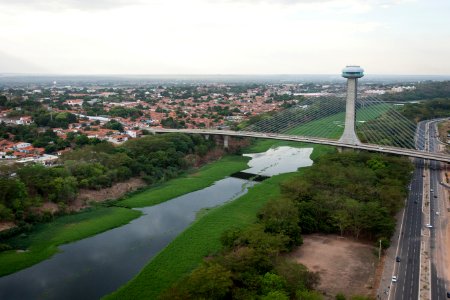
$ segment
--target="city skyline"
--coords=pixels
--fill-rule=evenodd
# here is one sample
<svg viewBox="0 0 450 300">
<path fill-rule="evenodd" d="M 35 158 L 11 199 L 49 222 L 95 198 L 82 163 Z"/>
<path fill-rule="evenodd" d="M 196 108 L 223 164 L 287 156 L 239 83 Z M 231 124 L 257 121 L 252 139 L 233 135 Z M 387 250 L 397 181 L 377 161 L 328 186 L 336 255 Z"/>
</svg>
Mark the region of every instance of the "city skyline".
<svg viewBox="0 0 450 300">
<path fill-rule="evenodd" d="M 36 3 L 27 0 L 13 1 L 0 0 L 0 20 L 2 45 L 0 49 L 0 73 L 97 74 L 337 74 L 345 65 L 354 64 L 362 65 L 370 74 L 450 75 L 450 62 L 445 58 L 450 49 L 450 21 L 446 16 L 450 10 L 450 3 L 440 0 L 425 1 L 403 0 L 392 1 L 378 0 L 365 1 L 355 0 L 336 1 L 332 0 L 313 1 L 309 0 L 260 1 L 256 0 L 236 1 L 232 0 L 158 1 L 140 1 L 104 0 L 95 2 L 80 0 L 59 0 Z"/>
</svg>

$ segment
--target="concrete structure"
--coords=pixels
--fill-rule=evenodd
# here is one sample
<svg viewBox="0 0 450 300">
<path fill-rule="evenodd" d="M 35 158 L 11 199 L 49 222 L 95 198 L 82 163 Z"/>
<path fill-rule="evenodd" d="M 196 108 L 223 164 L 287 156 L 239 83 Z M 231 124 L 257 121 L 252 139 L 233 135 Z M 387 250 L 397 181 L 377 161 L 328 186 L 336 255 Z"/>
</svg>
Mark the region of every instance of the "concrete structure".
<svg viewBox="0 0 450 300">
<path fill-rule="evenodd" d="M 357 95 L 357 79 L 364 76 L 362 67 L 357 66 L 348 66 L 342 70 L 342 76 L 347 79 L 347 98 L 346 103 L 345 126 L 344 131 L 339 141 L 344 144 L 348 144 L 357 145 L 361 144 L 361 143 L 355 132 L 355 121 L 356 119 L 355 106 Z"/>
<path fill-rule="evenodd" d="M 190 134 L 215 135 L 237 137 L 246 137 L 270 139 L 288 141 L 302 142 L 314 144 L 319 144 L 370 151 L 393 154 L 432 160 L 450 163 L 450 155 L 446 154 L 427 152 L 420 150 L 411 149 L 388 146 L 383 146 L 372 144 L 361 143 L 356 145 L 354 144 L 348 144 L 332 139 L 312 137 L 288 135 L 284 134 L 241 131 L 206 129 L 178 129 L 154 128 L 150 130 L 153 134 L 160 133 L 174 133 L 174 132 Z"/>
<path fill-rule="evenodd" d="M 229 136 L 225 135 L 223 136 L 224 148 L 227 149 L 228 149 L 229 145 Z"/>
</svg>

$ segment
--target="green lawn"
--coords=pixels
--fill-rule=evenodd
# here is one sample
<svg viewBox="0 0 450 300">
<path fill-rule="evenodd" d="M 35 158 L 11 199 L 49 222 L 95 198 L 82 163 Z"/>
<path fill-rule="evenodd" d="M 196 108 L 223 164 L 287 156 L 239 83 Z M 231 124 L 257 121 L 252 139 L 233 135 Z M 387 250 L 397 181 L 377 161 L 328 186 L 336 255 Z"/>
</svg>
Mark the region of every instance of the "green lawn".
<svg viewBox="0 0 450 300">
<path fill-rule="evenodd" d="M 336 139 L 342 135 L 344 128 L 345 113 L 341 112 L 321 119 L 316 120 L 289 130 L 286 134 L 297 135 L 312 136 Z M 389 105 L 381 104 L 359 109 L 357 112 L 357 121 L 365 121 L 377 118 L 377 117 L 391 108 Z M 357 126 L 361 123 L 357 122 Z"/>
<path fill-rule="evenodd" d="M 68 243 L 100 233 L 105 231 L 128 223 L 141 215 L 140 211 L 116 207 L 99 207 L 88 211 L 58 218 L 52 222 L 39 225 L 29 234 L 16 237 L 10 241 L 12 245 L 22 249 L 27 249 L 27 252 L 8 251 L 0 253 L 0 276 L 12 273 L 30 266 L 50 257 L 58 251 L 57 246 Z"/>
<path fill-rule="evenodd" d="M 137 194 L 133 195 L 126 199 L 119 202 L 118 205 L 129 207 L 143 207 L 155 205 L 193 191 L 199 190 L 209 186 L 216 181 L 248 167 L 247 163 L 250 159 L 246 157 L 228 155 L 217 161 L 204 166 L 195 172 L 183 176 L 166 182 L 157 187 L 153 187 Z"/>
</svg>

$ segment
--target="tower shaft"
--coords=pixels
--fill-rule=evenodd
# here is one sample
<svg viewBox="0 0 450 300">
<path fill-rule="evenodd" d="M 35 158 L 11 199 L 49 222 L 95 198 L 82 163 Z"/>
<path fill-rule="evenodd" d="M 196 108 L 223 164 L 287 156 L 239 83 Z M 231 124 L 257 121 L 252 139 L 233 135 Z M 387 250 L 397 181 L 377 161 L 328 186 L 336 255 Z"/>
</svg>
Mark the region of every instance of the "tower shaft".
<svg viewBox="0 0 450 300">
<path fill-rule="evenodd" d="M 346 144 L 359 144 L 361 143 L 355 132 L 355 121 L 356 119 L 355 106 L 357 95 L 357 78 L 347 78 L 347 96 L 346 103 L 345 124 L 344 131 L 339 141 Z"/>
</svg>

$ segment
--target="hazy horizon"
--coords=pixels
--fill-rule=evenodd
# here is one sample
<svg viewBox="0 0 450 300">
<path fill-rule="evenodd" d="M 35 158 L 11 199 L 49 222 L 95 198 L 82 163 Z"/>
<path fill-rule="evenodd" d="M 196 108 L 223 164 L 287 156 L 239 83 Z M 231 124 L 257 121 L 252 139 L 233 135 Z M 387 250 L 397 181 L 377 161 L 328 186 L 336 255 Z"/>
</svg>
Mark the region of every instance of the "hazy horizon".
<svg viewBox="0 0 450 300">
<path fill-rule="evenodd" d="M 99 75 L 58 75 L 54 74 L 40 75 L 12 75 L 0 74 L 0 86 L 11 86 L 38 85 L 47 86 L 54 85 L 54 81 L 58 86 L 73 85 L 90 85 L 94 84 L 107 85 L 178 84 L 211 84 L 215 83 L 234 84 L 258 84 L 271 83 L 275 84 L 292 83 L 339 83 L 344 84 L 345 80 L 338 74 L 248 74 L 244 75 L 240 74 L 192 74 L 136 75 L 130 74 L 126 75 L 122 74 L 114 75 L 109 74 Z M 413 84 L 423 81 L 446 81 L 450 80 L 450 75 L 375 75 L 371 74 L 360 79 L 360 84 Z"/>
</svg>

